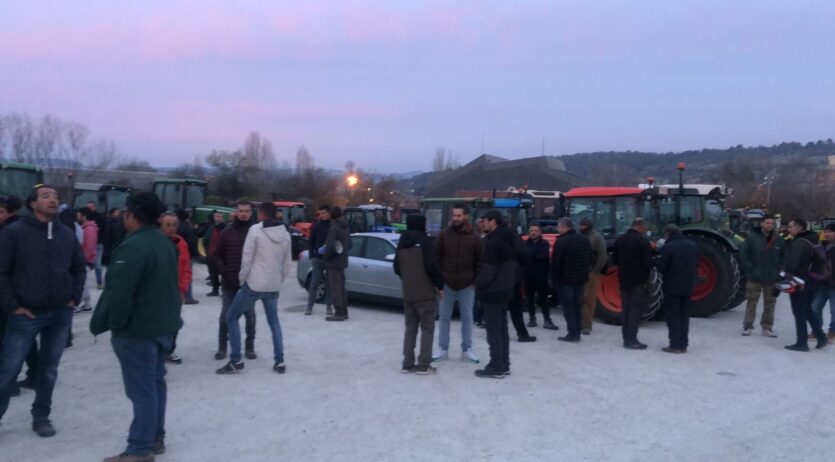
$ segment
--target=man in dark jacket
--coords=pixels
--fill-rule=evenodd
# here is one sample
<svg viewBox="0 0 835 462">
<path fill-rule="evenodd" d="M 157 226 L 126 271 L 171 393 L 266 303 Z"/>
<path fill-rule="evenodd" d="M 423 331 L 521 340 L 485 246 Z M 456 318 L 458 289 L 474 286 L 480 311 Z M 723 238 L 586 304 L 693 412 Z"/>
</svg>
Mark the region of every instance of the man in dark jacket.
<svg viewBox="0 0 835 462">
<path fill-rule="evenodd" d="M 581 342 L 582 311 L 584 288 L 588 280 L 589 270 L 593 262 L 590 242 L 588 238 L 574 230 L 573 224 L 570 218 L 564 217 L 558 220 L 557 229 L 559 236 L 555 244 L 551 266 L 551 276 L 563 307 L 563 311 L 567 327 L 567 334 L 558 340 L 576 343 Z"/>
<path fill-rule="evenodd" d="M 112 208 L 109 212 L 109 216 L 105 223 L 103 247 L 104 245 L 103 265 L 109 266 L 110 257 L 115 248 L 126 237 L 126 232 L 121 214 L 122 214 L 122 210 L 118 208 Z"/>
<path fill-rule="evenodd" d="M 17 212 L 22 206 L 20 199 L 12 195 L 2 195 L 0 198 L 0 233 L 6 227 L 17 221 L 18 217 Z M 0 310 L 0 352 L 2 352 L 2 343 L 8 317 L 6 313 Z M 11 395 L 12 397 L 20 395 L 20 388 L 16 381 L 12 388 Z M 32 370 L 31 365 L 28 371 L 26 380 L 34 387 L 34 374 L 30 375 Z M 37 361 L 37 349 L 33 343 L 34 356 L 33 360 Z M 27 360 L 32 356 L 31 354 L 27 356 Z"/>
<path fill-rule="evenodd" d="M 215 252 L 212 256 L 221 277 L 222 305 L 219 321 L 218 351 L 215 355 L 215 360 L 222 360 L 227 357 L 228 335 L 227 315 L 230 306 L 240 288 L 239 276 L 245 239 L 253 217 L 253 205 L 248 202 L 241 202 L 237 204 L 232 223 L 221 232 Z M 245 354 L 248 359 L 255 359 L 254 342 L 256 330 L 256 318 L 254 308 L 245 312 L 246 337 L 245 342 Z"/>
<path fill-rule="evenodd" d="M 543 328 L 553 330 L 559 329 L 553 323 L 550 316 L 550 307 L 548 303 L 549 287 L 550 246 L 549 242 L 542 238 L 542 229 L 539 224 L 534 223 L 529 226 L 527 245 L 531 259 L 530 263 L 525 270 L 525 293 L 527 300 L 529 315 L 528 327 L 536 327 L 536 305 L 539 304 L 543 317 Z"/>
<path fill-rule="evenodd" d="M 475 371 L 476 376 L 486 378 L 502 378 L 510 372 L 509 351 L 509 339 L 507 321 L 508 304 L 513 296 L 513 289 L 515 284 L 518 265 L 514 249 L 514 233 L 504 225 L 503 217 L 498 210 L 488 210 L 483 216 L 484 230 L 488 233 L 485 240 L 483 263 L 475 283 L 477 295 L 482 304 L 486 326 L 490 355 L 490 360 L 484 369 Z"/>
<path fill-rule="evenodd" d="M 482 240 L 469 223 L 470 209 L 466 204 L 460 203 L 453 206 L 450 225 L 437 236 L 434 247 L 437 261 L 440 266 L 444 281 L 444 296 L 440 302 L 438 351 L 433 354 L 433 361 L 440 361 L 448 359 L 450 325 L 455 303 L 458 303 L 461 325 L 461 343 L 462 359 L 471 363 L 478 363 L 479 359 L 472 348 L 473 310 L 475 295 L 474 283 L 479 270 L 483 251 Z"/>
<path fill-rule="evenodd" d="M 591 245 L 592 257 L 594 262 L 589 273 L 589 279 L 585 287 L 583 298 L 582 319 L 582 335 L 590 335 L 592 330 L 594 314 L 597 304 L 598 291 L 603 275 L 602 273 L 608 261 L 608 254 L 606 242 L 604 238 L 594 227 L 593 220 L 589 217 L 583 217 L 580 221 L 580 232 L 587 237 Z"/>
<path fill-rule="evenodd" d="M 414 372 L 420 375 L 434 374 L 436 370 L 431 366 L 435 319 L 438 309 L 438 293 L 443 298 L 443 279 L 434 255 L 432 243 L 425 234 L 426 220 L 423 215 L 408 215 L 407 220 L 407 229 L 398 242 L 393 268 L 395 273 L 401 278 L 406 326 L 403 348 L 404 357 L 402 367 L 402 373 Z M 414 353 L 419 326 L 421 331 L 420 351 L 416 366 Z"/>
<path fill-rule="evenodd" d="M 190 212 L 184 209 L 178 209 L 176 212 L 180 224 L 177 233 L 181 238 L 185 240 L 188 246 L 192 263 L 199 255 L 197 247 L 197 236 L 193 226 L 190 220 Z M 186 296 L 185 305 L 199 304 L 198 300 L 194 299 L 193 294 L 192 286 L 190 283 Z"/>
<path fill-rule="evenodd" d="M 824 272 L 825 280 L 821 282 L 821 286 L 813 302 L 813 311 L 816 317 L 820 318 L 823 325 L 823 310 L 828 300 L 830 307 L 830 320 L 828 336 L 828 340 L 830 344 L 835 343 L 835 271 L 832 270 L 835 268 L 835 223 L 830 223 L 825 227 L 824 234 L 826 262 L 824 262 Z"/>
<path fill-rule="evenodd" d="M 637 335 L 643 312 L 647 309 L 649 296 L 647 284 L 652 268 L 652 249 L 650 243 L 645 236 L 647 228 L 646 221 L 640 217 L 633 219 L 632 227 L 616 240 L 612 258 L 614 264 L 618 266 L 618 271 L 620 290 L 622 301 L 622 334 L 625 348 L 641 350 L 648 347 L 644 344 L 638 341 Z"/>
<path fill-rule="evenodd" d="M 518 341 L 522 343 L 528 343 L 537 341 L 537 337 L 530 335 L 525 325 L 524 320 L 525 303 L 523 295 L 526 269 L 530 266 L 531 262 L 530 252 L 527 245 L 510 225 L 507 221 L 504 224 L 510 231 L 513 237 L 512 242 L 514 249 L 514 254 L 517 260 L 517 266 L 515 282 L 513 293 L 509 306 L 509 312 L 511 321 L 517 334 Z"/>
<path fill-rule="evenodd" d="M 325 246 L 329 232 L 331 222 L 330 209 L 330 205 L 321 205 L 317 211 L 317 221 L 312 225 L 310 236 L 310 246 L 309 257 L 311 265 L 311 280 L 308 292 L 308 300 L 307 307 L 305 311 L 305 315 L 311 315 L 316 299 L 319 287 L 324 285 L 325 289 L 324 294 L 324 299 L 326 306 L 326 315 L 333 315 L 331 295 L 327 282 L 323 284 L 325 277 L 325 262 L 323 258 L 323 254 L 319 252 L 320 247 Z"/>
<path fill-rule="evenodd" d="M 656 267 L 663 277 L 663 310 L 669 333 L 669 346 L 661 350 L 671 353 L 685 353 L 688 346 L 689 320 L 692 303 L 691 297 L 695 286 L 699 255 L 698 249 L 694 242 L 684 236 L 676 225 L 670 224 L 665 227 L 665 243 L 661 250 L 661 256 Z"/>
<path fill-rule="evenodd" d="M 351 245 L 350 234 L 347 221 L 343 218 L 342 208 L 334 207 L 330 210 L 331 222 L 327 238 L 323 249 L 323 257 L 328 276 L 328 284 L 336 314 L 325 317 L 326 321 L 344 321 L 348 319 L 348 312 L 347 307 L 348 303 L 345 285 L 345 270 L 349 264 L 348 258 Z"/>
<path fill-rule="evenodd" d="M 219 243 L 220 235 L 226 225 L 223 213 L 213 210 L 210 216 L 210 222 L 206 228 L 203 237 L 203 243 L 207 255 L 213 255 L 216 251 L 217 247 Z M 207 266 L 209 274 L 209 278 L 212 289 L 207 295 L 207 297 L 215 297 L 220 295 L 220 277 L 214 257 L 207 257 Z"/>
<path fill-rule="evenodd" d="M 791 277 L 795 277 L 803 280 L 805 284 L 789 295 L 795 322 L 797 342 L 784 348 L 794 351 L 809 351 L 808 342 L 807 323 L 811 326 L 813 334 L 817 340 L 816 349 L 823 349 L 827 344 L 827 337 L 821 326 L 821 320 L 812 312 L 812 303 L 820 284 L 808 274 L 813 264 L 814 252 L 814 247 L 819 244 L 819 238 L 817 233 L 807 230 L 808 226 L 804 219 L 796 218 L 789 223 L 788 229 L 792 239 L 787 247 L 784 263 L 784 271 Z"/>
<path fill-rule="evenodd" d="M 761 227 L 753 230 L 740 247 L 739 256 L 747 279 L 746 288 L 747 307 L 744 320 L 742 335 L 749 336 L 753 333 L 753 327 L 756 316 L 757 306 L 761 292 L 763 300 L 763 311 L 761 319 L 762 335 L 769 337 L 776 337 L 773 330 L 776 296 L 774 292 L 774 285 L 780 278 L 779 274 L 782 264 L 782 259 L 786 244 L 782 237 L 775 230 L 776 222 L 774 216 L 766 215 L 763 219 Z"/>
<path fill-rule="evenodd" d="M 165 420 L 167 391 L 165 379 L 165 360 L 172 347 L 176 333 L 182 328 L 177 252 L 169 239 L 157 229 L 156 224 L 165 207 L 155 193 L 143 192 L 130 197 L 126 202 L 125 227 L 128 234 L 124 241 L 114 250 L 110 267 L 106 277 L 106 285 L 90 322 L 90 330 L 95 336 L 110 330 L 112 346 L 121 366 L 125 392 L 133 405 L 134 416 L 129 432 L 127 448 L 122 454 L 105 459 L 105 462 L 144 461 L 153 460 L 153 454 L 164 453 Z"/>
<path fill-rule="evenodd" d="M 32 215 L 23 217 L 5 228 L 0 235 L 0 312 L 8 317 L 0 364 L 0 419 L 5 413 L 21 366 L 38 334 L 41 340 L 38 363 L 39 372 L 36 382 L 36 395 L 31 412 L 33 419 L 32 429 L 41 437 L 55 436 L 55 430 L 49 419 L 58 366 L 69 335 L 73 311 L 81 300 L 85 279 L 85 260 L 74 232 L 56 221 L 59 203 L 56 189 L 46 185 L 37 185 L 25 202 Z"/>
</svg>

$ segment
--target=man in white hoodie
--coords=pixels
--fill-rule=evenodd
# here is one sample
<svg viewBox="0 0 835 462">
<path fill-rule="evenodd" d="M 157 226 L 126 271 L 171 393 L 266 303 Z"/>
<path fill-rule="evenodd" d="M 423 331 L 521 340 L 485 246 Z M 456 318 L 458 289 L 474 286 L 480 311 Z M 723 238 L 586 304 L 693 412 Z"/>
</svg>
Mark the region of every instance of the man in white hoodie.
<svg viewBox="0 0 835 462">
<path fill-rule="evenodd" d="M 282 333 L 278 315 L 278 306 L 279 288 L 291 270 L 291 238 L 282 222 L 276 219 L 276 206 L 270 202 L 263 202 L 258 207 L 258 218 L 260 222 L 250 228 L 245 241 L 239 278 L 241 286 L 227 313 L 227 322 L 231 349 L 229 362 L 222 368 L 217 370 L 217 374 L 232 374 L 244 369 L 244 364 L 241 358 L 241 344 L 239 318 L 248 310 L 252 309 L 258 300 L 262 301 L 269 326 L 272 332 L 274 351 L 274 371 L 281 374 L 285 373 Z"/>
</svg>

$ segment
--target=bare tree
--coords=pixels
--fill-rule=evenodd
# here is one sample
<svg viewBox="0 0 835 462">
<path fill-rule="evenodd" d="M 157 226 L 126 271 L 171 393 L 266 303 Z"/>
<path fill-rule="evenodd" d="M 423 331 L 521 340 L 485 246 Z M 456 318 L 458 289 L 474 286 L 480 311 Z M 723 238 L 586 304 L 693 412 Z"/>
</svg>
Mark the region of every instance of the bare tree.
<svg viewBox="0 0 835 462">
<path fill-rule="evenodd" d="M 6 119 L 11 140 L 12 158 L 18 162 L 32 162 L 33 150 L 32 144 L 34 136 L 34 128 L 31 120 L 27 115 L 15 114 L 11 114 Z"/>
<path fill-rule="evenodd" d="M 303 172 L 308 171 L 315 168 L 315 163 L 313 158 L 306 147 L 302 145 L 297 151 L 296 156 L 296 170 L 297 174 Z"/>
<path fill-rule="evenodd" d="M 345 164 L 345 168 L 346 172 L 351 173 L 355 172 L 356 170 L 356 165 L 354 161 L 350 160 L 348 160 Z"/>
<path fill-rule="evenodd" d="M 86 126 L 78 122 L 71 121 L 64 124 L 63 131 L 66 139 L 65 148 L 65 156 L 74 167 L 79 167 L 85 164 L 87 154 L 86 147 L 90 132 Z M 113 149 L 115 152 L 115 145 Z"/>
<path fill-rule="evenodd" d="M 6 136 L 8 125 L 7 118 L 3 116 L 0 116 L 0 159 L 5 159 L 6 147 Z"/>
<path fill-rule="evenodd" d="M 441 172 L 445 170 L 446 164 L 446 149 L 443 147 L 438 147 L 436 149 L 432 164 L 432 172 Z"/>
<path fill-rule="evenodd" d="M 60 149 L 62 126 L 61 120 L 51 115 L 47 114 L 39 122 L 37 128 L 37 133 L 34 143 L 34 156 L 38 163 L 47 169 L 51 169 L 55 167 L 66 167 L 66 165 L 60 165 L 59 157 Z M 74 164 L 70 168 L 77 168 Z"/>
<path fill-rule="evenodd" d="M 87 149 L 83 149 L 77 158 L 82 161 L 85 161 L 85 165 L 89 168 L 95 170 L 107 170 L 116 164 L 119 158 L 116 146 L 112 141 L 106 141 L 102 140 L 97 142 Z M 145 171 L 155 171 L 153 169 Z"/>
</svg>

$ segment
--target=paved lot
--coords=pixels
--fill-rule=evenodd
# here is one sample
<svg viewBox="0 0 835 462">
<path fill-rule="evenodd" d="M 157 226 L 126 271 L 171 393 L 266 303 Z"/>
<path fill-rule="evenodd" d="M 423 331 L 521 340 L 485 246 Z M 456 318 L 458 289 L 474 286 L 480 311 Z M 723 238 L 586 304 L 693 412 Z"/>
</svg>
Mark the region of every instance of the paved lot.
<svg viewBox="0 0 835 462">
<path fill-rule="evenodd" d="M 220 300 L 201 297 L 200 305 L 184 307 L 185 327 L 178 341 L 184 364 L 169 367 L 168 452 L 159 461 L 286 461 L 492 460 L 741 461 L 825 459 L 835 436 L 830 420 L 835 393 L 834 348 L 803 354 L 784 351 L 783 345 L 791 343 L 793 324 L 786 296 L 779 299 L 776 330 L 780 338 L 740 337 L 742 309 L 691 322 L 691 352 L 680 357 L 659 352 L 667 342 L 664 323 L 650 323 L 642 328 L 640 338 L 651 346 L 649 351 L 627 351 L 620 347 L 619 327 L 600 325 L 578 345 L 556 342 L 557 333 L 533 328 L 540 341 L 532 344 L 511 343 L 512 376 L 500 381 L 474 378 L 474 367 L 456 359 L 438 364 L 439 375 L 424 377 L 399 374 L 403 319 L 398 308 L 366 304 L 351 307 L 351 319 L 344 323 L 325 323 L 322 305 L 312 317 L 302 315 L 306 295 L 293 278 L 286 282 L 279 300 L 288 371 L 283 377 L 272 372 L 268 329 L 260 307 L 256 348 L 261 358 L 248 362 L 243 374 L 217 377 L 214 372 L 223 362 L 213 360 Z M 76 346 L 66 352 L 60 370 L 53 414 L 58 436 L 41 440 L 30 429 L 31 390 L 14 399 L 0 429 L 0 461 L 94 461 L 122 451 L 131 415 L 129 401 L 124 397 L 118 364 L 105 333 L 96 340 L 87 332 L 88 313 L 75 317 Z M 475 345 L 482 358 L 488 354 L 484 331 L 476 328 Z M 195 267 L 195 294 L 203 295 L 204 266 Z M 460 342 L 460 323 L 453 322 L 452 345 Z M 564 327 L 560 312 L 554 317 Z"/>
</svg>

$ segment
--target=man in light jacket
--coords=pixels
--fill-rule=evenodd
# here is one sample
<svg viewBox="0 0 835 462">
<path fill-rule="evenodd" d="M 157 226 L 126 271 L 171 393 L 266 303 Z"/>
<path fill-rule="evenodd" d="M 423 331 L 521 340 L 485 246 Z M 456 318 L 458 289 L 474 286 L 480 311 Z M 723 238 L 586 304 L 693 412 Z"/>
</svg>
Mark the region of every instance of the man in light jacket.
<svg viewBox="0 0 835 462">
<path fill-rule="evenodd" d="M 268 323 L 272 333 L 274 352 L 274 371 L 281 374 L 285 372 L 282 332 L 278 316 L 278 306 L 279 288 L 289 273 L 292 265 L 291 254 L 291 238 L 282 222 L 276 219 L 276 206 L 270 202 L 263 202 L 258 207 L 259 223 L 251 227 L 245 240 L 239 276 L 241 287 L 228 311 L 227 320 L 231 350 L 229 362 L 222 368 L 217 370 L 217 374 L 233 374 L 245 367 L 241 357 L 241 339 L 238 320 L 247 311 L 253 309 L 256 301 L 261 300 L 263 304 Z"/>
</svg>

